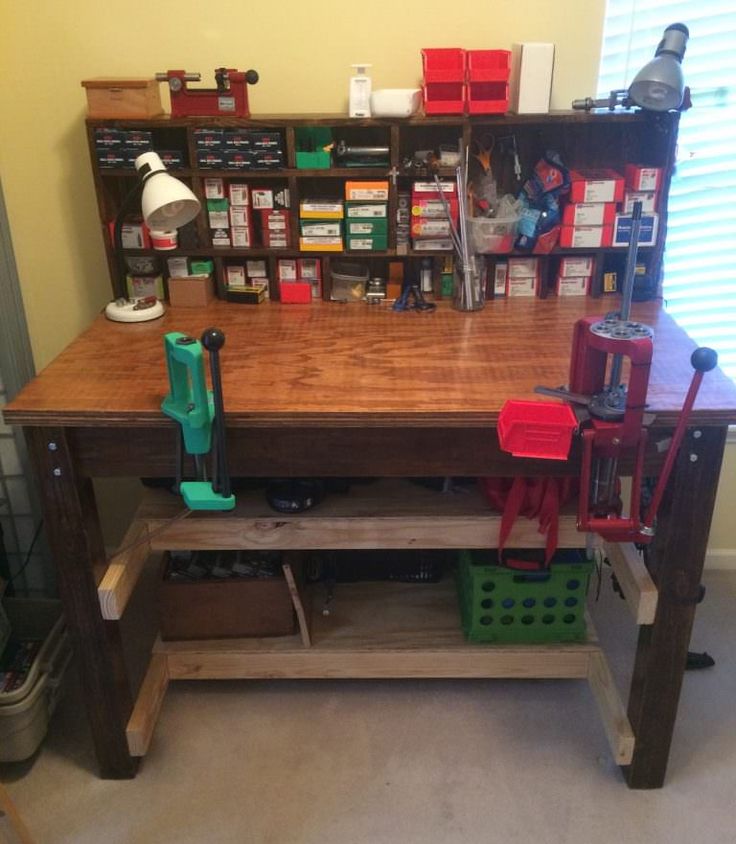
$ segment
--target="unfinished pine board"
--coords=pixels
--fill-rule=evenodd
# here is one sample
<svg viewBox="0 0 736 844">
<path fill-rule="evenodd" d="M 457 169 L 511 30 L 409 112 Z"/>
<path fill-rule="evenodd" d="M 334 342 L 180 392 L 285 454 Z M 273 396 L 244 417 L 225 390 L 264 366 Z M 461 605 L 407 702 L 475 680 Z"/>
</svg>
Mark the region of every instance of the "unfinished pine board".
<svg viewBox="0 0 736 844">
<path fill-rule="evenodd" d="M 148 528 L 146 522 L 135 519 L 126 533 L 120 547 L 124 551 L 118 556 L 116 555 L 108 566 L 102 579 L 98 586 L 98 594 L 102 617 L 107 620 L 120 620 L 150 552 L 150 544 L 147 538 Z M 124 550 L 130 546 L 130 550 Z"/>
<path fill-rule="evenodd" d="M 477 489 L 451 493 L 435 492 L 403 480 L 391 479 L 353 487 L 347 495 L 330 495 L 313 510 L 294 515 L 278 514 L 269 508 L 261 490 L 238 493 L 236 509 L 227 513 L 196 513 L 151 538 L 151 548 L 158 550 L 215 549 L 288 549 L 489 548 L 497 545 L 501 516 L 493 512 Z M 159 490 L 148 490 L 137 516 L 147 522 L 152 532 L 181 510 L 181 503 L 176 497 Z M 517 521 L 506 544 L 508 548 L 544 547 L 545 539 L 536 521 L 521 517 Z M 585 535 L 577 531 L 574 507 L 560 517 L 558 546 L 564 548 L 584 547 Z"/>
<path fill-rule="evenodd" d="M 167 660 L 163 654 L 153 653 L 151 660 L 132 713 L 126 728 L 126 735 L 130 756 L 144 756 L 147 752 L 162 705 L 169 680 Z"/>
<path fill-rule="evenodd" d="M 654 623 L 658 599 L 658 591 L 646 567 L 640 554 L 632 543 L 621 543 L 605 542 L 603 546 L 625 598 L 627 606 L 638 625 L 650 625 Z"/>
<path fill-rule="evenodd" d="M 36 840 L 32 836 L 13 801 L 2 783 L 0 783 L 0 816 L 5 815 L 17 838 L 18 844 L 36 844 Z M 4 840 L 0 834 L 0 842 Z"/>
<path fill-rule="evenodd" d="M 155 652 L 166 655 L 170 679 L 350 678 L 588 678 L 590 654 L 600 651 L 595 643 L 536 645 L 494 645 L 467 643 L 461 631 L 455 584 L 449 579 L 437 584 L 369 583 L 336 584 L 329 616 L 321 616 L 319 596 L 313 603 L 311 648 L 305 650 L 298 635 L 278 638 L 156 643 Z"/>
<path fill-rule="evenodd" d="M 297 619 L 301 638 L 303 646 L 307 648 L 311 647 L 311 636 L 308 621 L 290 563 L 283 563 L 282 568 Z"/>
<path fill-rule="evenodd" d="M 635 737 L 626 713 L 625 707 L 620 697 L 606 659 L 601 650 L 590 655 L 588 680 L 598 706 L 604 728 L 615 762 L 619 765 L 629 765 L 633 757 Z"/>
</svg>

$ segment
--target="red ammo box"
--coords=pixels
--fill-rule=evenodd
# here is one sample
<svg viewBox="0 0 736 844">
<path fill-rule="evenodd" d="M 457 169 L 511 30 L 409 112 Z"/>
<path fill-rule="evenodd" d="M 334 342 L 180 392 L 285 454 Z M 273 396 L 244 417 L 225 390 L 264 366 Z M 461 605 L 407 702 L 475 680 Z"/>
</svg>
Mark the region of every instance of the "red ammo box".
<svg viewBox="0 0 736 844">
<path fill-rule="evenodd" d="M 297 281 L 293 282 L 282 282 L 279 284 L 280 296 L 280 302 L 287 304 L 310 304 L 312 300 L 312 286 L 310 282 Z"/>
<path fill-rule="evenodd" d="M 520 457 L 564 460 L 568 458 L 573 432 L 578 424 L 572 408 L 567 404 L 517 400 L 509 400 L 504 403 L 499 416 L 498 433 L 501 448 L 516 457 Z"/>
</svg>

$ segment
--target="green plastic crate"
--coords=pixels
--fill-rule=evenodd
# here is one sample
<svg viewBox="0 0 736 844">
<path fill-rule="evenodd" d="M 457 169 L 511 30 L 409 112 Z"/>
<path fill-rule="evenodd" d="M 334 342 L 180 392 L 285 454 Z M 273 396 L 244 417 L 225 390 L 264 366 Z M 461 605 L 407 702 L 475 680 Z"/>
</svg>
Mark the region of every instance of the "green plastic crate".
<svg viewBox="0 0 736 844">
<path fill-rule="evenodd" d="M 499 566 L 496 551 L 461 551 L 458 572 L 458 590 L 463 630 L 469 641 L 504 643 L 540 643 L 584 640 L 586 635 L 585 613 L 586 599 L 593 563 L 586 560 L 584 551 L 564 550 L 556 553 L 548 570 L 529 572 Z"/>
</svg>

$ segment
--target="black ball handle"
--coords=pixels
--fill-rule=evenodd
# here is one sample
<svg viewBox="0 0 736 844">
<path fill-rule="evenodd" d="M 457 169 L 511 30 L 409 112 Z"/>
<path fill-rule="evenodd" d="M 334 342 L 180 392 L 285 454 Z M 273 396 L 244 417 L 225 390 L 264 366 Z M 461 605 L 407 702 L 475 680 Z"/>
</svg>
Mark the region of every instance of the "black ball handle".
<svg viewBox="0 0 736 844">
<path fill-rule="evenodd" d="M 710 371 L 716 367 L 718 363 L 718 356 L 716 351 L 707 347 L 699 347 L 691 354 L 691 364 L 696 371 L 704 373 Z"/>
<path fill-rule="evenodd" d="M 214 327 L 206 328 L 201 336 L 201 343 L 208 352 L 217 352 L 225 345 L 225 333 L 219 329 Z"/>
<path fill-rule="evenodd" d="M 259 76 L 258 72 L 253 69 L 251 69 L 246 72 L 245 77 L 247 83 L 251 85 L 255 85 L 259 80 Z"/>
</svg>

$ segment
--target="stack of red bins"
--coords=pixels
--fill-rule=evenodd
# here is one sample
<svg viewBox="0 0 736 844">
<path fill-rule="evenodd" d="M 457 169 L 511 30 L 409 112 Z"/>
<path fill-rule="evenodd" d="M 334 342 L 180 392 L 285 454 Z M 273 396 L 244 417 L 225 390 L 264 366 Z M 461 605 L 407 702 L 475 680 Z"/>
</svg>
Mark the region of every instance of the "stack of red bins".
<svg viewBox="0 0 736 844">
<path fill-rule="evenodd" d="M 466 54 L 467 73 L 466 78 L 467 113 L 472 114 L 504 113 L 508 110 L 509 100 L 509 79 L 511 63 L 511 52 L 506 50 L 468 50 Z"/>
<path fill-rule="evenodd" d="M 425 114 L 475 114 L 506 113 L 509 103 L 509 80 L 511 61 L 511 52 L 504 50 L 465 50 L 458 48 L 422 49 L 424 81 L 423 89 Z"/>
<path fill-rule="evenodd" d="M 465 50 L 458 48 L 438 48 L 434 49 L 421 49 L 424 79 L 423 92 L 425 114 L 463 114 L 466 100 L 466 77 Z"/>
</svg>

